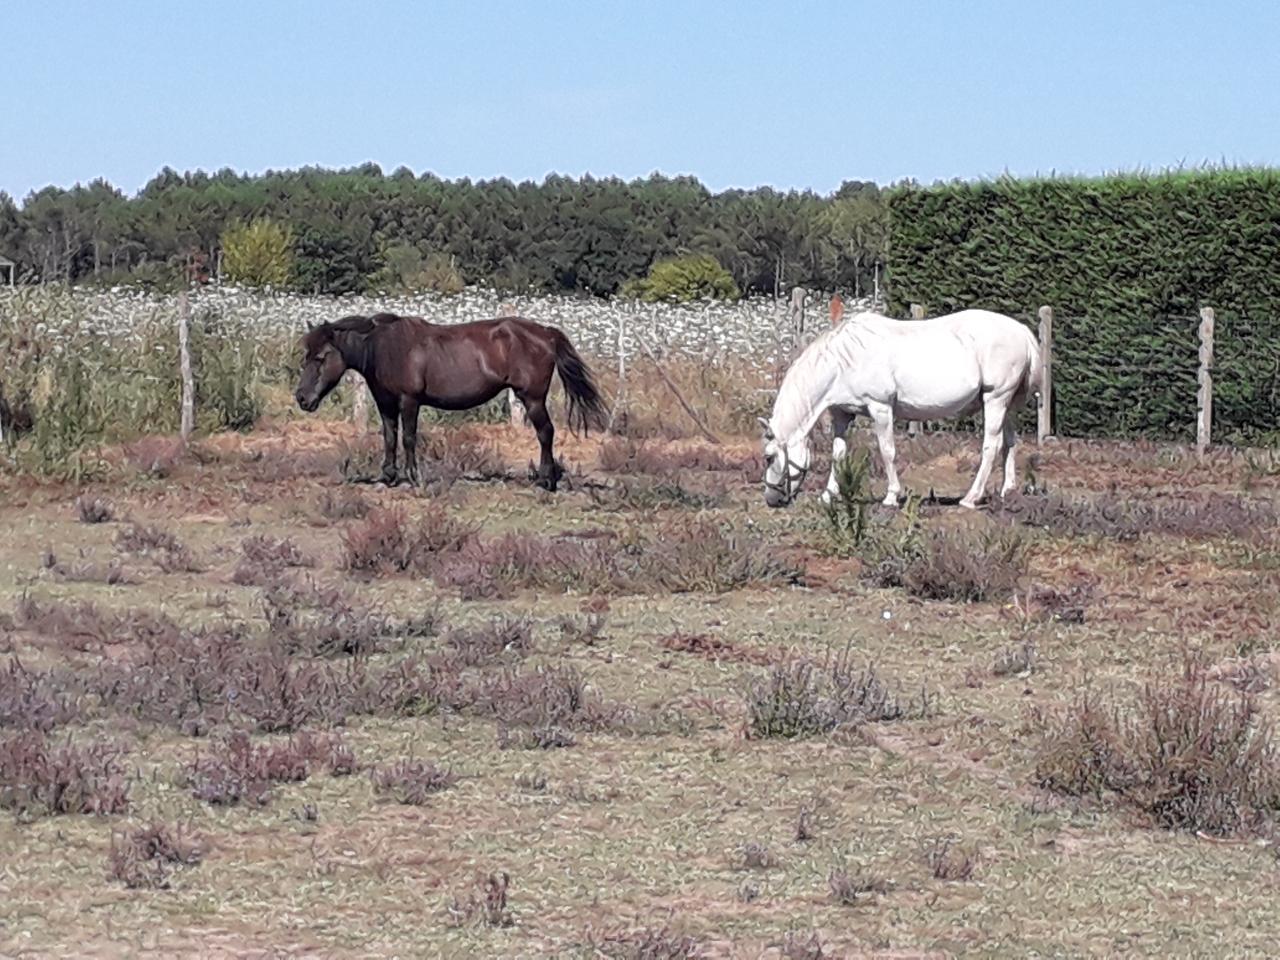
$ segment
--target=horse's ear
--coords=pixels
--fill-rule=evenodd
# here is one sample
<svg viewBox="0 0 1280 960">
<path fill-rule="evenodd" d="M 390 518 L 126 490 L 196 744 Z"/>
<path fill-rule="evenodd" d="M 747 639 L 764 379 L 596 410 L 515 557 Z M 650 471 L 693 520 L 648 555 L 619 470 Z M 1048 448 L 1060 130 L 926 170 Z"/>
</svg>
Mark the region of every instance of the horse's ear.
<svg viewBox="0 0 1280 960">
<path fill-rule="evenodd" d="M 308 320 L 306 322 L 307 332 L 311 332 L 315 330 L 315 324 Z"/>
</svg>

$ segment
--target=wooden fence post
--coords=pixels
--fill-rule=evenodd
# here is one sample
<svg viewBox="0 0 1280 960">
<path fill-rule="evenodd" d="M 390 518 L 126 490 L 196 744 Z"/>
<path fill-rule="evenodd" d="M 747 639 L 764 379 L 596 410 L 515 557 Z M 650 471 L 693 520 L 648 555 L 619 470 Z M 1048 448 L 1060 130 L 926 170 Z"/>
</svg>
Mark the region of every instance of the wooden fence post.
<svg viewBox="0 0 1280 960">
<path fill-rule="evenodd" d="M 1043 444 L 1052 434 L 1052 404 L 1053 310 L 1051 306 L 1045 305 L 1038 309 L 1039 325 L 1039 345 L 1041 354 L 1042 374 L 1038 412 L 1037 435 L 1037 444 Z"/>
<path fill-rule="evenodd" d="M 805 302 L 807 298 L 807 293 L 804 288 L 798 286 L 793 288 L 790 298 L 789 313 L 790 340 L 789 351 L 790 358 L 795 356 L 803 340 L 805 325 Z"/>
<path fill-rule="evenodd" d="M 628 307 L 620 306 L 617 311 L 617 349 L 618 353 L 617 386 L 613 405 L 608 422 L 605 428 L 606 433 L 612 433 L 617 415 L 626 398 L 626 376 L 625 317 Z"/>
<path fill-rule="evenodd" d="M 918 303 L 911 303 L 910 308 L 911 320 L 923 320 L 925 316 L 925 309 L 923 305 Z M 908 421 L 908 435 L 914 437 L 920 432 L 921 424 L 917 421 Z"/>
<path fill-rule="evenodd" d="M 1212 372 L 1214 340 L 1215 312 L 1213 308 L 1206 307 L 1200 309 L 1199 342 L 1199 359 L 1197 405 L 1197 453 L 1203 457 L 1210 444 L 1211 436 L 1213 391 L 1212 386 Z"/>
<path fill-rule="evenodd" d="M 182 390 L 180 429 L 181 438 L 184 444 L 188 442 L 194 427 L 194 382 L 189 345 L 190 306 L 188 292 L 183 290 L 179 297 L 178 333 Z"/>
</svg>

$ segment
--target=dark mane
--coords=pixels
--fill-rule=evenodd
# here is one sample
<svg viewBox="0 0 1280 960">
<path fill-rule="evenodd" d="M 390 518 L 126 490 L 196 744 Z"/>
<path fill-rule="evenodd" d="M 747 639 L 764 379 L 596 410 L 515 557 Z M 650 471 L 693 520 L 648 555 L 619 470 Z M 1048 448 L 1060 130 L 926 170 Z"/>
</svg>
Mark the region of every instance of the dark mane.
<svg viewBox="0 0 1280 960">
<path fill-rule="evenodd" d="M 396 315 L 388 313 L 380 313 L 371 316 L 351 315 L 334 322 L 325 322 L 310 330 L 303 338 L 304 348 L 309 351 L 316 349 L 325 343 L 333 342 L 336 335 L 350 334 L 361 340 L 371 334 L 376 327 L 400 319 Z"/>
<path fill-rule="evenodd" d="M 378 326 L 397 321 L 401 317 L 390 313 L 379 313 L 371 316 L 354 315 L 343 318 L 335 322 L 324 325 L 336 333 L 353 333 L 359 335 L 368 335 Z"/>
</svg>

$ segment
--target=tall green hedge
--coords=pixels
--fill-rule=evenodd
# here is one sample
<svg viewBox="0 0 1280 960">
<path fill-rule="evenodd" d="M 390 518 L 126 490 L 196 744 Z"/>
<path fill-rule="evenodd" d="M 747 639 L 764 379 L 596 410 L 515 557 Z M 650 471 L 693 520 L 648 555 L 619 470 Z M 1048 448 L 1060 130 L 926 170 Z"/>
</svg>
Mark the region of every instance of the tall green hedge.
<svg viewBox="0 0 1280 960">
<path fill-rule="evenodd" d="M 904 316 L 911 302 L 923 303 L 930 315 L 966 307 L 988 307 L 1032 320 L 1039 304 L 1055 307 L 1055 420 L 1059 434 L 1078 436 L 1137 436 L 1184 440 L 1194 437 L 1198 310 L 1211 305 L 1216 311 L 1214 437 L 1226 441 L 1273 440 L 1280 430 L 1280 169 L 1226 169 L 1161 175 L 1128 175 L 1094 179 L 1003 180 L 895 189 L 889 196 L 890 226 L 888 269 L 891 311 Z"/>
</svg>

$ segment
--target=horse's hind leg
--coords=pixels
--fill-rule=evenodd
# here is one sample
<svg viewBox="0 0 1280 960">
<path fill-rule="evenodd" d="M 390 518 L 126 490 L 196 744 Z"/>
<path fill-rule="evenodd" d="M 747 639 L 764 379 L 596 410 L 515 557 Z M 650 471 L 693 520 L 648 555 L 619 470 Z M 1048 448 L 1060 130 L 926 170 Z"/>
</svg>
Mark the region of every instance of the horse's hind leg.
<svg viewBox="0 0 1280 960">
<path fill-rule="evenodd" d="M 559 469 L 553 458 L 554 426 L 546 408 L 545 398 L 536 398 L 527 394 L 518 395 L 525 408 L 527 417 L 536 430 L 541 450 L 540 464 L 538 470 L 538 485 L 550 491 L 556 491 L 559 476 Z"/>
<path fill-rule="evenodd" d="M 984 399 L 984 431 L 980 464 L 971 487 L 960 502 L 960 506 L 970 509 L 976 509 L 978 502 L 985 494 L 987 484 L 998 452 L 1003 446 L 1005 439 L 1005 425 L 1010 396 L 1008 394 L 998 395 L 993 393 Z"/>
<path fill-rule="evenodd" d="M 1003 431 L 1003 477 L 1001 491 L 1001 498 L 1008 496 L 1016 488 L 1016 473 L 1015 450 L 1017 443 L 1017 433 L 1007 413 Z"/>
<path fill-rule="evenodd" d="M 416 452 L 417 431 L 420 405 L 417 401 L 402 402 L 400 414 L 406 468 L 410 485 L 418 486 L 418 462 Z"/>
<path fill-rule="evenodd" d="M 872 421 L 882 459 L 888 485 L 886 495 L 882 503 L 886 506 L 897 506 L 901 488 L 895 465 L 896 449 L 894 434 L 894 421 L 892 407 L 883 403 L 868 404 L 868 413 Z"/>
<path fill-rule="evenodd" d="M 831 410 L 831 420 L 833 436 L 832 449 L 832 469 L 826 489 L 822 496 L 822 501 L 827 504 L 840 493 L 839 486 L 836 479 L 836 466 L 840 458 L 846 455 L 847 449 L 846 434 L 854 418 L 854 414 L 834 406 Z"/>
</svg>

